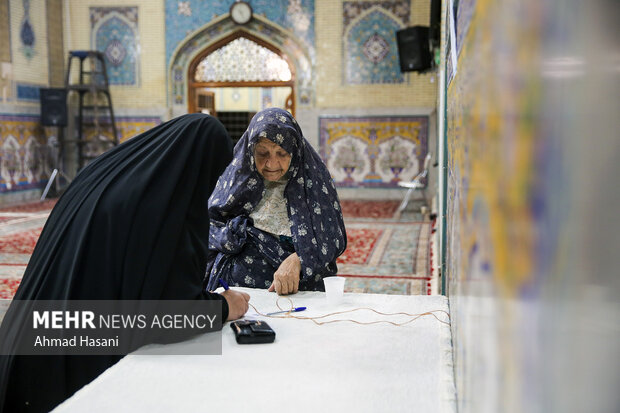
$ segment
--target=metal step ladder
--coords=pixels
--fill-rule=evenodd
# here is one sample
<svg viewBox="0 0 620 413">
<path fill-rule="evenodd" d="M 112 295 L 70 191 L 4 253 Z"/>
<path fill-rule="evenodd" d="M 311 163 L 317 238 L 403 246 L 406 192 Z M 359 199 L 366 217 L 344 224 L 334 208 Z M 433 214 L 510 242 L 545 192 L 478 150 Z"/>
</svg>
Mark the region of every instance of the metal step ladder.
<svg viewBox="0 0 620 413">
<path fill-rule="evenodd" d="M 69 96 L 73 92 L 78 94 L 79 103 L 77 125 L 77 138 L 73 140 L 66 140 L 66 142 L 74 142 L 77 146 L 78 160 L 78 170 L 82 169 L 89 161 L 114 146 L 118 145 L 119 141 L 111 97 L 109 90 L 109 84 L 103 52 L 95 51 L 70 51 L 68 60 L 65 84 Z M 74 60 L 79 60 L 79 78 L 77 83 L 71 83 L 71 67 Z M 91 139 L 87 139 L 85 132 L 89 126 L 94 132 Z M 108 129 L 111 134 L 105 134 L 103 129 Z"/>
</svg>

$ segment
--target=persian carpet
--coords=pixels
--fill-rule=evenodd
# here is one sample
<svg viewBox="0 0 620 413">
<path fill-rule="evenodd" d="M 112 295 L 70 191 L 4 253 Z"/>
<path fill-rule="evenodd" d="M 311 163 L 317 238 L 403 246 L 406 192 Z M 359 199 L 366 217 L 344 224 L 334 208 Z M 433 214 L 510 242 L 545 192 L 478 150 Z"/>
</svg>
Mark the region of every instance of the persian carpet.
<svg viewBox="0 0 620 413">
<path fill-rule="evenodd" d="M 358 201 L 345 200 L 341 202 L 347 231 L 348 245 L 343 255 L 338 259 L 339 275 L 347 278 L 345 290 L 351 292 L 377 293 L 382 294 L 426 295 L 430 294 L 431 269 L 429 244 L 431 233 L 431 222 L 424 220 L 421 214 L 405 211 L 400 215 L 397 210 L 399 201 Z M 11 299 L 14 295 L 43 226 L 55 201 L 49 201 L 0 209 L 0 299 Z"/>
<path fill-rule="evenodd" d="M 424 220 L 423 215 L 406 210 L 400 215 L 397 210 L 399 201 L 359 201 L 341 200 L 348 240 L 347 248 L 337 262 L 339 270 L 338 275 L 346 277 L 345 291 L 352 292 L 411 295 L 416 294 L 429 295 L 431 290 L 430 242 L 432 222 Z"/>
<path fill-rule="evenodd" d="M 47 201 L 26 204 L 10 207 L 0 208 L 0 299 L 11 299 L 15 293 L 32 252 L 47 218 L 56 201 L 57 200 L 45 200 Z"/>
</svg>

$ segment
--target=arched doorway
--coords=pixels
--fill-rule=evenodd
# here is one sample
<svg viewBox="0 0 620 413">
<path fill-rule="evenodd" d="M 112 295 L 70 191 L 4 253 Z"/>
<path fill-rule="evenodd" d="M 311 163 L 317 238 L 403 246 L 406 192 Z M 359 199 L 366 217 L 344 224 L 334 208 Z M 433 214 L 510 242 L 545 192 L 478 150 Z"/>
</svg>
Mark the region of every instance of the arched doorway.
<svg viewBox="0 0 620 413">
<path fill-rule="evenodd" d="M 244 31 L 237 31 L 204 49 L 191 62 L 188 67 L 188 97 L 187 104 L 189 113 L 206 112 L 218 117 L 227 128 L 235 142 L 246 129 L 252 116 L 258 111 L 267 107 L 276 106 L 289 110 L 295 117 L 295 69 L 288 56 L 272 45 Z"/>
</svg>

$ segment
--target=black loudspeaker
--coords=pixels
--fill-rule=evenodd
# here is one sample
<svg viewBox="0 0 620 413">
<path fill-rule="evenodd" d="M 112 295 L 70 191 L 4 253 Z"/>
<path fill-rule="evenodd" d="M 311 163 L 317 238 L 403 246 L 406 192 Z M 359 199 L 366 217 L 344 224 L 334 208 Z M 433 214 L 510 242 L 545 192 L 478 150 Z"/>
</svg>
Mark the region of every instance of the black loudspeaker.
<svg viewBox="0 0 620 413">
<path fill-rule="evenodd" d="M 67 95 L 67 90 L 62 88 L 40 88 L 41 117 L 41 124 L 44 126 L 53 126 L 62 127 L 67 126 L 67 105 L 66 101 Z"/>
<path fill-rule="evenodd" d="M 423 26 L 413 26 L 396 32 L 401 72 L 414 71 L 422 72 L 432 67 L 432 63 L 429 40 L 429 27 Z"/>
</svg>

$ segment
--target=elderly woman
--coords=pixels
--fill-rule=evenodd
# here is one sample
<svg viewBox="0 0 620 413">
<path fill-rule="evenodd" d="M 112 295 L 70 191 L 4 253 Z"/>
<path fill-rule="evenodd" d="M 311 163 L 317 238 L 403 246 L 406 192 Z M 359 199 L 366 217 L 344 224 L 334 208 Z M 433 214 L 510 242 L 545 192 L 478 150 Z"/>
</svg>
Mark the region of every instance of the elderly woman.
<svg viewBox="0 0 620 413">
<path fill-rule="evenodd" d="M 338 197 L 330 175 L 325 165 L 304 137 L 300 128 L 289 112 L 271 107 L 256 114 L 234 150 L 233 160 L 219 179 L 209 201 L 210 231 L 207 271 L 209 291 L 215 289 L 220 278 L 231 285 L 270 289 L 280 294 L 290 294 L 302 290 L 324 290 L 321 278 L 337 274 L 336 258 L 345 250 L 347 239 Z"/>
</svg>

